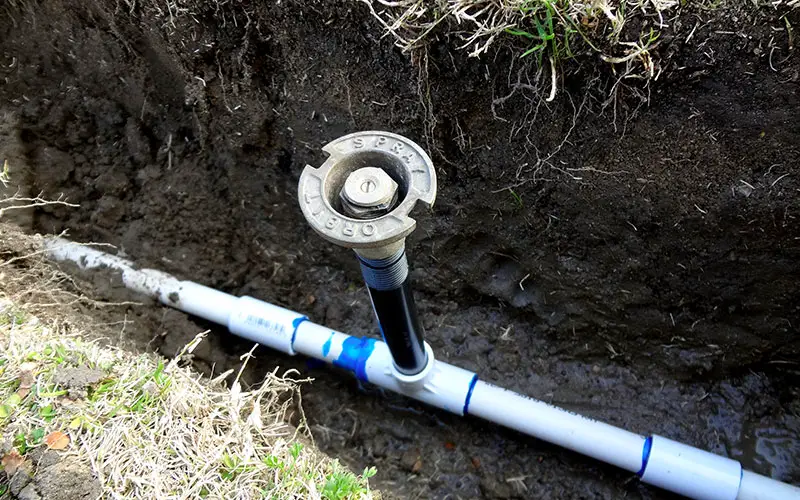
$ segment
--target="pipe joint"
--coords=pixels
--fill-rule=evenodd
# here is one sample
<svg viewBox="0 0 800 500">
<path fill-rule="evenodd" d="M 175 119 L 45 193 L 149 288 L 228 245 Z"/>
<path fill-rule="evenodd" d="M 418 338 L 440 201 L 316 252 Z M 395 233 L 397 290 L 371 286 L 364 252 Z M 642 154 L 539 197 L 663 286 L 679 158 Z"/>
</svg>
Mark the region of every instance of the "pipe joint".
<svg viewBox="0 0 800 500">
<path fill-rule="evenodd" d="M 644 482 L 699 500 L 733 500 L 737 499 L 742 477 L 742 468 L 740 462 L 656 435 L 653 435 L 649 453 L 643 455 L 644 469 L 641 477 Z"/>
<path fill-rule="evenodd" d="M 425 341 L 424 346 L 424 350 L 426 357 L 425 363 L 422 369 L 417 373 L 409 375 L 399 370 L 397 366 L 393 361 L 391 364 L 391 375 L 405 388 L 414 391 L 423 389 L 431 376 L 435 365 L 435 359 L 433 351 L 429 344 Z"/>
</svg>

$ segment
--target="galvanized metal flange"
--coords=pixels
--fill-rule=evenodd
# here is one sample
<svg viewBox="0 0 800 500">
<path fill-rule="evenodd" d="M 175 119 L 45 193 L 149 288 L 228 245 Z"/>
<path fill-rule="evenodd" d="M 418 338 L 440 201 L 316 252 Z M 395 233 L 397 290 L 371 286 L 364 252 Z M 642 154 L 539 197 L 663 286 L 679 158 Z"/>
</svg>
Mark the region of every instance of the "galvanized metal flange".
<svg viewBox="0 0 800 500">
<path fill-rule="evenodd" d="M 435 171 L 431 159 L 419 145 L 401 135 L 380 131 L 365 131 L 347 135 L 331 142 L 322 148 L 330 157 L 317 169 L 307 164 L 301 175 L 298 188 L 298 198 L 303 213 L 312 228 L 324 238 L 338 245 L 358 250 L 383 247 L 402 240 L 415 229 L 416 221 L 408 216 L 419 200 L 430 207 L 434 204 L 437 188 Z M 358 219 L 346 216 L 342 209 L 339 195 L 349 174 L 364 167 L 375 167 L 383 169 L 398 185 L 400 190 L 397 206 L 387 214 L 373 219 Z"/>
</svg>

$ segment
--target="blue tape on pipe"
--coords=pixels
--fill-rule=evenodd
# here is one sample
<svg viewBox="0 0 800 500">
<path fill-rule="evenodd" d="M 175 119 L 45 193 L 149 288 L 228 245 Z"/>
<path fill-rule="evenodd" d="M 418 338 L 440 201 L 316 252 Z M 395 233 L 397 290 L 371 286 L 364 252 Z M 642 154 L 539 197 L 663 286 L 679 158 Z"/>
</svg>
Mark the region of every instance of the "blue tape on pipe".
<svg viewBox="0 0 800 500">
<path fill-rule="evenodd" d="M 322 348 L 322 352 L 323 356 L 327 357 L 330 352 L 334 335 L 334 332 L 331 332 L 330 336 L 327 341 L 323 344 Z"/>
<path fill-rule="evenodd" d="M 652 444 L 653 440 L 652 436 L 648 436 L 645 441 L 642 453 L 642 464 L 641 469 L 636 473 L 640 478 L 644 475 L 652 448 Z"/>
<path fill-rule="evenodd" d="M 296 318 L 292 321 L 293 331 L 291 339 L 291 343 L 292 349 L 296 339 L 297 331 L 301 323 L 308 320 L 309 319 L 305 316 L 301 316 L 301 317 Z"/>
<path fill-rule="evenodd" d="M 472 379 L 469 386 L 467 395 L 466 396 L 464 405 L 463 410 L 463 415 L 467 415 L 468 413 L 470 401 L 475 387 L 478 380 L 478 376 L 479 375 L 475 374 Z"/>
<path fill-rule="evenodd" d="M 350 337 L 342 343 L 342 351 L 338 359 L 333 361 L 333 365 L 353 372 L 358 379 L 363 381 L 368 382 L 365 367 L 368 360 L 374 349 L 376 341 L 375 339 L 364 337 L 362 338 Z"/>
</svg>

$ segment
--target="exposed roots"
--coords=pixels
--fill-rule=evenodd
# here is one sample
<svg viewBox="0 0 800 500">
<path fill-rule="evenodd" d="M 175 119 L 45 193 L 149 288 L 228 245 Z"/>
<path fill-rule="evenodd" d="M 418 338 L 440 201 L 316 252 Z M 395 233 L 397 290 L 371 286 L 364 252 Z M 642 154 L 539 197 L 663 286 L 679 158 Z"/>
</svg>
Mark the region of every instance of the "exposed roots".
<svg viewBox="0 0 800 500">
<path fill-rule="evenodd" d="M 459 38 L 458 48 L 468 51 L 470 56 L 476 57 L 485 54 L 498 38 L 514 36 L 531 44 L 524 55 L 537 55 L 541 65 L 550 65 L 553 82 L 549 91 L 550 101 L 556 95 L 555 68 L 561 60 L 579 55 L 578 50 L 600 54 L 606 62 L 617 64 L 638 61 L 646 75 L 653 77 L 657 71 L 649 53 L 658 37 L 657 31 L 646 30 L 635 40 L 619 40 L 629 17 L 634 14 L 658 19 L 657 26 L 664 26 L 664 16 L 679 5 L 678 0 L 604 0 L 559 2 L 547 0 L 458 0 L 431 2 L 420 0 L 362 0 L 381 24 L 388 35 L 394 38 L 397 45 L 406 51 L 416 50 L 425 45 L 439 26 L 446 25 L 449 33 Z"/>
</svg>

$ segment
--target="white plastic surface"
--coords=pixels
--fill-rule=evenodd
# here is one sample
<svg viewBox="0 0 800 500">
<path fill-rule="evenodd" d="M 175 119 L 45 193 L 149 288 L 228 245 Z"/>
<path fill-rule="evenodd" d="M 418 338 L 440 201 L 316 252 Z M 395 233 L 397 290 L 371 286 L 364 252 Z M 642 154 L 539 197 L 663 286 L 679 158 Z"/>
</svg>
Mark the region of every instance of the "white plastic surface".
<svg viewBox="0 0 800 500">
<path fill-rule="evenodd" d="M 800 488 L 772 479 L 743 469 L 740 488 L 736 500 L 800 500 Z"/>
<path fill-rule="evenodd" d="M 741 464 L 734 460 L 707 452 L 654 434 L 650 453 L 642 480 L 646 483 L 661 487 L 688 497 L 700 500 L 735 500 L 738 492 L 741 478 Z"/>
<path fill-rule="evenodd" d="M 234 334 L 260 344 L 288 354 L 295 354 L 292 345 L 293 336 L 297 322 L 304 320 L 305 316 L 290 310 L 249 297 L 244 296 L 237 300 L 227 322 L 228 329 Z"/>
<path fill-rule="evenodd" d="M 158 299 L 164 304 L 219 324 L 226 325 L 230 314 L 239 299 L 230 295 L 190 281 L 179 281 L 174 293 L 167 293 L 168 289 L 162 286 Z"/>
<path fill-rule="evenodd" d="M 510 428 L 614 465 L 631 472 L 638 472 L 641 468 L 645 437 L 565 410 L 482 381 L 478 381 L 474 389 L 469 405 L 468 414 L 495 422 Z"/>
<path fill-rule="evenodd" d="M 392 391 L 396 392 L 459 415 L 463 415 L 463 408 L 474 373 L 439 361 L 434 361 L 432 368 L 422 387 L 403 384 L 393 376 L 393 361 L 389 350 L 384 342 L 376 340 L 372 350 L 362 369 L 368 382 Z M 342 355 L 344 343 L 353 337 L 307 321 L 299 325 L 294 346 L 296 352 L 334 364 Z"/>
</svg>

